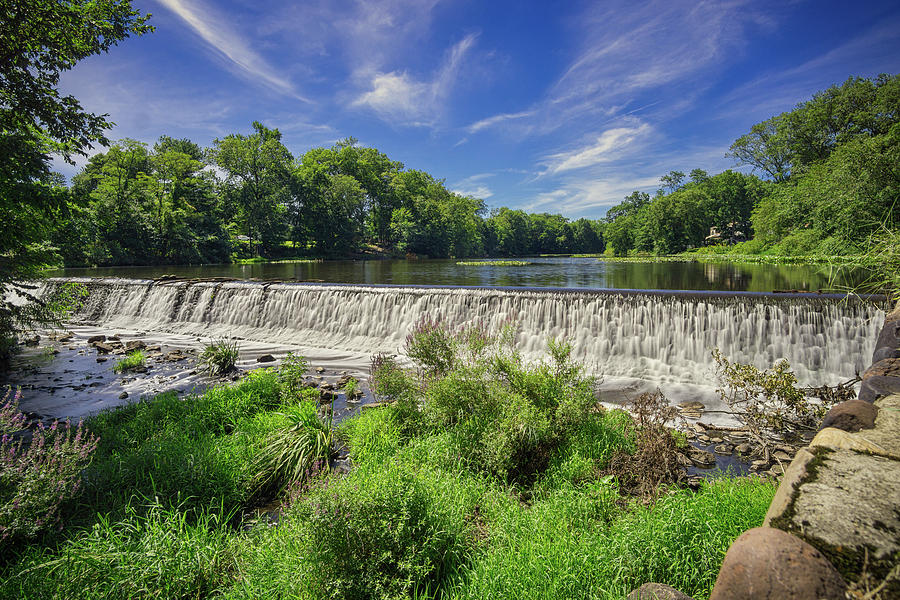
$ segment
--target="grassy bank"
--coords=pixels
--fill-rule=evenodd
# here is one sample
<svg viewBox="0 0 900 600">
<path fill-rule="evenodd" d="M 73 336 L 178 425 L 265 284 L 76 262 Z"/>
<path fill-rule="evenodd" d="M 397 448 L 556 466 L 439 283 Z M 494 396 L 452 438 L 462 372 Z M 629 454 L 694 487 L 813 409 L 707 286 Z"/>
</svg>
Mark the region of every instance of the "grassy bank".
<svg viewBox="0 0 900 600">
<path fill-rule="evenodd" d="M 451 334 L 435 324 L 422 324 L 408 348 L 419 370 L 405 371 L 383 356 L 373 364 L 373 387 L 385 403 L 339 425 L 334 437 L 347 449 L 353 469 L 346 475 L 330 474 L 309 436 L 329 422 L 310 411 L 310 393 L 297 386 L 297 373 L 260 369 L 236 384 L 182 399 L 170 394 L 100 414 L 85 425 L 100 440 L 78 496 L 62 507 L 61 529 L 51 528 L 39 537 L 6 539 L 0 565 L 0 598 L 620 598 L 647 580 L 668 583 L 699 599 L 707 597 L 727 547 L 743 530 L 760 525 L 775 488 L 761 479 L 718 479 L 695 491 L 665 486 L 652 496 L 623 496 L 610 464 L 634 452 L 641 435 L 626 412 L 597 410 L 591 380 L 569 361 L 565 344 L 551 344 L 552 359 L 542 365 L 526 365 L 497 338 L 476 329 Z M 276 525 L 256 514 L 260 505 L 281 507 Z"/>
</svg>

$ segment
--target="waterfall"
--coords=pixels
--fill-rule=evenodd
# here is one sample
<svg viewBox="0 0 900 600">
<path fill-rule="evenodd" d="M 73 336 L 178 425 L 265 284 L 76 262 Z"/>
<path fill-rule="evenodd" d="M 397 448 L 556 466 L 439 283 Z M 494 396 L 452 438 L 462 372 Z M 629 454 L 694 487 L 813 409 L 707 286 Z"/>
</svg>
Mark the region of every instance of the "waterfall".
<svg viewBox="0 0 900 600">
<path fill-rule="evenodd" d="M 365 353 L 400 353 L 410 328 L 421 318 L 439 319 L 455 327 L 479 321 L 496 330 L 510 318 L 518 324 L 517 346 L 526 358 L 542 357 L 549 337 L 572 341 L 574 356 L 602 375 L 665 382 L 709 384 L 712 367 L 711 349 L 718 348 L 731 360 L 767 367 L 780 358 L 789 360 L 801 383 L 834 383 L 851 378 L 868 364 L 885 312 L 870 303 L 820 296 L 620 290 L 576 290 L 376 286 L 243 282 L 155 282 L 147 280 L 59 278 L 43 282 L 44 292 L 71 281 L 84 284 L 89 293 L 72 320 L 107 327 L 218 338 L 226 337 Z"/>
</svg>

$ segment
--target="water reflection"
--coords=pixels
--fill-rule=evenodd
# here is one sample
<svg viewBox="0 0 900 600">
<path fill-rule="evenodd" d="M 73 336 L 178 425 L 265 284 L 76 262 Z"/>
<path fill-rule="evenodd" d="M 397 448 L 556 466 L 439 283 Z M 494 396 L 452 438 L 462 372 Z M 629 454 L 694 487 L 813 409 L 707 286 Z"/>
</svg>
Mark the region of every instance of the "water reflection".
<svg viewBox="0 0 900 600">
<path fill-rule="evenodd" d="M 529 266 L 463 266 L 452 260 L 387 260 L 235 265 L 128 267 L 59 270 L 51 273 L 56 276 L 154 278 L 168 273 L 190 278 L 222 277 L 374 284 L 484 286 L 699 290 L 746 291 L 800 290 L 807 291 L 845 289 L 865 279 L 865 272 L 837 269 L 829 265 L 793 265 L 663 262 L 628 263 L 610 262 L 589 258 L 532 258 Z"/>
</svg>

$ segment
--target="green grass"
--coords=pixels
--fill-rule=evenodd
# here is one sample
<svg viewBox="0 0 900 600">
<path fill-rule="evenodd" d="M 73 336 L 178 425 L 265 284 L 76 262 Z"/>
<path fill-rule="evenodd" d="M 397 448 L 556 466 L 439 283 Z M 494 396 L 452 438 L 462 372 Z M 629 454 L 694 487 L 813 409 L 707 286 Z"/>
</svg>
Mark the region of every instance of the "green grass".
<svg viewBox="0 0 900 600">
<path fill-rule="evenodd" d="M 232 264 L 268 264 L 319 263 L 324 262 L 324 259 L 318 258 L 297 258 L 275 259 L 271 259 L 263 257 L 253 257 L 251 258 L 236 258 L 232 260 Z"/>
<path fill-rule="evenodd" d="M 212 376 L 220 376 L 228 373 L 234 369 L 239 356 L 239 346 L 236 341 L 218 340 L 206 346 L 198 358 L 198 364 L 201 370 L 205 371 Z"/>
<path fill-rule="evenodd" d="M 462 266 L 524 266 L 534 264 L 534 263 L 528 261 L 506 260 L 486 260 L 484 261 L 460 261 L 455 264 Z"/>
<path fill-rule="evenodd" d="M 140 350 L 135 350 L 119 361 L 115 364 L 113 369 L 115 373 L 122 373 L 142 367 L 146 366 L 146 354 Z"/>
<path fill-rule="evenodd" d="M 340 425 L 334 435 L 348 450 L 353 469 L 346 475 L 308 473 L 303 467 L 329 445 L 331 430 L 312 404 L 284 391 L 292 379 L 270 368 L 255 371 L 234 385 L 221 385 L 187 398 L 166 394 L 95 415 L 85 426 L 101 438 L 93 463 L 85 470 L 83 495 L 64 507 L 63 529 L 46 537 L 4 548 L 0 561 L 0 598 L 222 598 L 233 599 L 328 598 L 620 598 L 647 580 L 671 584 L 700 600 L 707 598 L 726 548 L 743 530 L 760 525 L 775 487 L 759 479 L 723 479 L 705 484 L 699 492 L 675 489 L 649 506 L 623 503 L 614 480 L 600 472 L 615 451 L 633 447 L 629 417 L 620 411 L 600 411 L 572 420 L 568 386 L 556 387 L 551 370 L 518 371 L 514 363 L 505 367 L 521 399 L 555 406 L 552 442 L 534 477 L 523 481 L 477 461 L 509 461 L 493 452 L 490 445 L 516 443 L 515 431 L 527 433 L 536 425 L 517 408 L 496 421 L 483 414 L 476 423 L 461 418 L 473 400 L 460 395 L 480 387 L 432 382 L 423 400 L 399 395 L 396 403 L 365 411 Z M 255 516 L 260 502 L 273 500 L 285 506 L 276 528 Z M 482 412 L 510 395 L 510 390 L 472 405 Z M 265 494 L 260 494 L 260 481 L 277 481 Z M 439 402 L 425 410 L 417 402 Z M 482 437 L 496 429 L 497 439 Z"/>
</svg>

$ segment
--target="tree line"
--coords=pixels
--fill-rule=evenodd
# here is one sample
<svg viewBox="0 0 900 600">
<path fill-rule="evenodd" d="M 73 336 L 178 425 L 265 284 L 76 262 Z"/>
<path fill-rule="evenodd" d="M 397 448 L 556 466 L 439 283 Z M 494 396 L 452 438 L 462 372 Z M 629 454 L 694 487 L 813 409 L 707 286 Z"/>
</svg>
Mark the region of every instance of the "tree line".
<svg viewBox="0 0 900 600">
<path fill-rule="evenodd" d="M 729 170 L 712 176 L 697 168 L 688 175 L 676 170 L 661 178 L 661 186 L 654 196 L 636 191 L 608 211 L 605 238 L 616 255 L 625 255 L 630 252 L 675 253 L 702 246 L 731 244 L 729 250 L 736 253 L 786 255 L 824 255 L 865 254 L 871 246 L 871 237 L 882 232 L 897 232 L 900 218 L 900 75 L 882 75 L 870 79 L 855 77 L 821 92 L 792 110 L 758 123 L 731 145 L 729 156 L 766 178 Z"/>
<path fill-rule="evenodd" d="M 393 255 L 415 254 L 432 257 L 507 256 L 541 253 L 587 253 L 604 251 L 601 223 L 582 218 L 572 222 L 560 215 L 534 214 L 503 208 L 488 212 L 482 200 L 452 192 L 439 180 L 424 171 L 409 169 L 374 148 L 360 147 L 353 138 L 343 139 L 330 148 L 314 148 L 295 158 L 285 146 L 278 131 L 255 121 L 251 134 L 232 134 L 217 140 L 206 150 L 189 140 L 162 136 L 152 147 L 134 140 L 122 140 L 93 156 L 64 192 L 68 199 L 52 225 L 50 239 L 67 265 L 173 264 L 227 262 L 235 255 L 278 258 L 286 256 L 344 257 L 372 247 Z"/>
</svg>

